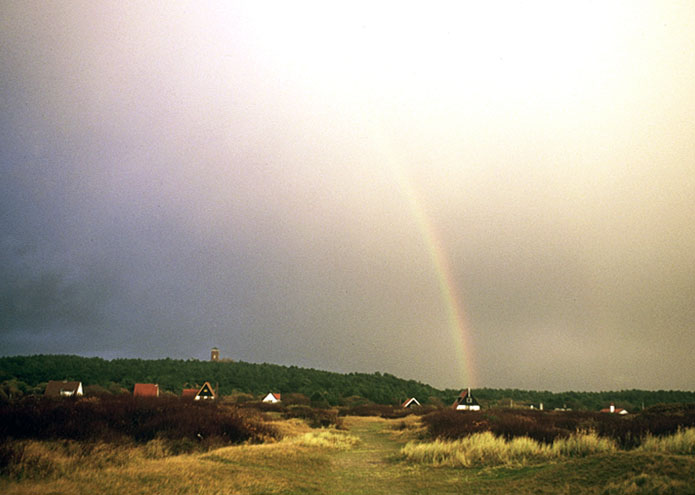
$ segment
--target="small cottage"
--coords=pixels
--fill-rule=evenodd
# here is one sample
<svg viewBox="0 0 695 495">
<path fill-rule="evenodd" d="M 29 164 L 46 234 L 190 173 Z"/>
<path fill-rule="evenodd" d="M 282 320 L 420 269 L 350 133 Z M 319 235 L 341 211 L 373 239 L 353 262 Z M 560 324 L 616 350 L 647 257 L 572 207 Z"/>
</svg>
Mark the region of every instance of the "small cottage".
<svg viewBox="0 0 695 495">
<path fill-rule="evenodd" d="M 82 383 L 78 381 L 48 381 L 45 391 L 45 396 L 50 397 L 62 397 L 83 396 L 83 390 Z"/>
<path fill-rule="evenodd" d="M 605 413 L 619 414 L 622 415 L 628 414 L 628 411 L 624 409 L 615 407 L 614 403 L 611 403 L 609 407 L 610 408 L 605 408 L 600 410 L 600 412 Z"/>
<path fill-rule="evenodd" d="M 197 395 L 199 389 L 195 388 L 184 388 L 182 391 L 181 398 L 194 400 Z"/>
<path fill-rule="evenodd" d="M 401 404 L 401 407 L 406 408 L 418 407 L 422 405 L 418 402 L 416 398 L 413 397 L 408 399 Z"/>
<path fill-rule="evenodd" d="M 281 401 L 281 394 L 279 393 L 268 393 L 262 400 L 262 402 L 271 403 L 276 403 Z"/>
<path fill-rule="evenodd" d="M 455 410 L 462 411 L 478 411 L 481 409 L 479 404 L 477 400 L 472 396 L 471 389 L 469 388 L 461 392 L 461 394 L 457 397 L 452 406 Z"/>
<path fill-rule="evenodd" d="M 140 383 L 136 383 L 134 387 L 133 394 L 134 397 L 159 397 L 159 391 L 158 384 Z"/>
</svg>

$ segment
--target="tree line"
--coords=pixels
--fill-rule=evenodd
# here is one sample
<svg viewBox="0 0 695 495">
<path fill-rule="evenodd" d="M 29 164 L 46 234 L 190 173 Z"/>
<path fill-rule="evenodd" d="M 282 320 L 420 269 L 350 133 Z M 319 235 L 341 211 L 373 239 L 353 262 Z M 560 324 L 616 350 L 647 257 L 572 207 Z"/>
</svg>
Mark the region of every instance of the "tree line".
<svg viewBox="0 0 695 495">
<path fill-rule="evenodd" d="M 81 381 L 87 394 L 108 394 L 131 393 L 135 383 L 157 383 L 164 394 L 180 395 L 182 388 L 193 388 L 207 381 L 217 390 L 218 395 L 255 400 L 270 392 L 306 398 L 313 403 L 335 406 L 363 401 L 378 404 L 397 404 L 410 397 L 416 397 L 421 403 L 437 406 L 449 406 L 461 391 L 453 389 L 438 389 L 418 381 L 402 379 L 387 373 L 352 373 L 344 374 L 313 369 L 264 363 L 162 359 L 150 360 L 89 358 L 71 355 L 0 356 L 0 399 L 5 400 L 26 395 L 41 395 L 49 380 Z M 607 407 L 611 401 L 630 412 L 661 403 L 695 403 L 695 391 L 665 391 L 626 390 L 609 392 L 557 392 L 508 389 L 481 388 L 473 390 L 473 394 L 483 407 L 539 408 L 542 402 L 544 409 L 596 410 Z"/>
</svg>

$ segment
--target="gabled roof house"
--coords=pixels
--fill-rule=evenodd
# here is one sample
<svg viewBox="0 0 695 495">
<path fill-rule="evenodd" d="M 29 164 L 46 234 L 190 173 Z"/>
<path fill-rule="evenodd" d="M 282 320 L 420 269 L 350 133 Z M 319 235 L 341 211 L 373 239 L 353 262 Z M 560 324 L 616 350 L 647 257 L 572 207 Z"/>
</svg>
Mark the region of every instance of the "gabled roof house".
<svg viewBox="0 0 695 495">
<path fill-rule="evenodd" d="M 209 382 L 206 381 L 202 387 L 198 388 L 183 388 L 181 397 L 196 400 L 214 400 L 217 396 L 214 390 L 211 386 Z"/>
<path fill-rule="evenodd" d="M 417 407 L 422 405 L 418 402 L 416 398 L 413 397 L 408 399 L 401 404 L 401 407 L 406 408 Z"/>
<path fill-rule="evenodd" d="M 480 406 L 477 400 L 473 396 L 469 387 L 467 390 L 462 391 L 460 395 L 455 400 L 452 406 L 455 410 L 464 411 L 476 411 L 480 410 Z"/>
<path fill-rule="evenodd" d="M 281 400 L 281 394 L 279 393 L 268 393 L 262 400 L 262 402 L 275 403 L 280 402 Z"/>
<path fill-rule="evenodd" d="M 78 381 L 52 381 L 54 380 L 48 382 L 45 391 L 45 396 L 52 397 L 60 397 L 83 396 L 83 390 L 82 383 Z"/>
</svg>

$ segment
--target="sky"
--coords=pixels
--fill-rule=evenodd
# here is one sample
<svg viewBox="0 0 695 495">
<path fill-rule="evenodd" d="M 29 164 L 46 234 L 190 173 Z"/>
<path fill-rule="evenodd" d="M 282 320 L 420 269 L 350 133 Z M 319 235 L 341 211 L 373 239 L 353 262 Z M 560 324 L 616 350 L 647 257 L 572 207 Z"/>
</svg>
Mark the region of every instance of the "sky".
<svg viewBox="0 0 695 495">
<path fill-rule="evenodd" d="M 695 82 L 695 4 L 686 1 L 458 2 L 203 2 L 89 1 L 35 2 L 0 2 L 0 355 L 65 353 L 108 358 L 208 358 L 214 345 L 224 358 L 348 372 L 383 372 L 444 388 L 485 387 L 546 390 L 695 389 Z"/>
</svg>

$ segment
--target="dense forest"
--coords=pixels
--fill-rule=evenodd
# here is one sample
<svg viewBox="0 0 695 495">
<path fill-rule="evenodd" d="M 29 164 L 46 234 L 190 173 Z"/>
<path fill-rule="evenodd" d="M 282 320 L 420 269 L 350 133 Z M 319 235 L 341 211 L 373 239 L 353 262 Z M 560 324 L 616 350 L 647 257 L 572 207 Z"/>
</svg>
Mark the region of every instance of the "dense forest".
<svg viewBox="0 0 695 495">
<path fill-rule="evenodd" d="M 179 396 L 183 387 L 194 387 L 209 381 L 219 394 L 232 400 L 256 400 L 269 392 L 281 392 L 283 396 L 297 400 L 305 399 L 315 404 L 328 405 L 348 404 L 362 401 L 380 404 L 397 404 L 410 397 L 416 397 L 421 403 L 439 406 L 451 404 L 461 390 L 440 390 L 417 381 L 401 379 L 387 373 L 353 373 L 345 374 L 288 366 L 240 362 L 163 359 L 154 360 L 89 358 L 67 355 L 37 355 L 27 356 L 0 357 L 0 401 L 27 395 L 42 394 L 49 380 L 71 380 L 82 381 L 86 394 L 108 394 L 131 393 L 136 382 L 157 383 L 163 393 Z M 509 389 L 479 388 L 472 392 L 483 407 L 539 408 L 542 403 L 545 409 L 565 408 L 576 410 L 598 410 L 613 402 L 619 407 L 632 411 L 662 403 L 695 403 L 695 392 L 627 390 L 608 392 L 566 392 L 532 391 Z"/>
</svg>

